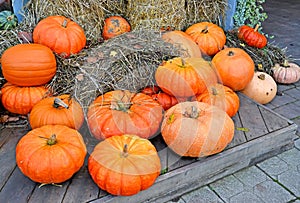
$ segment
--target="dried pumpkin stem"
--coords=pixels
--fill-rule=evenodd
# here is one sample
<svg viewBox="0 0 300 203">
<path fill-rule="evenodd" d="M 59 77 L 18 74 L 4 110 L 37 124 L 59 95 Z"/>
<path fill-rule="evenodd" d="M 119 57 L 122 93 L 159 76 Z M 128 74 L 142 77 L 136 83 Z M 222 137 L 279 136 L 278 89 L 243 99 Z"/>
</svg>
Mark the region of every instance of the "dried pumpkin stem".
<svg viewBox="0 0 300 203">
<path fill-rule="evenodd" d="M 208 33 L 208 26 L 204 26 L 206 27 L 200 32 L 205 34 Z"/>
<path fill-rule="evenodd" d="M 254 32 L 257 32 L 258 28 L 259 30 L 260 25 L 258 24 L 257 23 L 254 29 Z"/>
<path fill-rule="evenodd" d="M 124 144 L 123 150 L 121 156 L 123 157 L 127 157 L 128 155 L 128 145 L 126 144 Z"/>
<path fill-rule="evenodd" d="M 56 97 L 54 100 L 53 105 L 54 108 L 57 108 L 62 107 L 68 109 L 69 107 L 65 102 L 60 99 Z"/>
<path fill-rule="evenodd" d="M 258 75 L 258 78 L 262 80 L 265 80 L 265 74 L 262 74 Z"/>
<path fill-rule="evenodd" d="M 46 139 L 47 141 L 47 145 L 51 145 L 49 146 L 56 144 L 57 142 L 56 136 L 57 135 L 53 134 L 48 138 L 40 136 L 39 137 L 43 139 Z"/>
<path fill-rule="evenodd" d="M 212 92 L 213 95 L 218 95 L 218 92 L 216 88 L 214 87 L 211 88 Z"/>
<path fill-rule="evenodd" d="M 283 63 L 284 68 L 285 67 L 289 67 L 289 63 L 287 59 L 285 59 Z"/>
<path fill-rule="evenodd" d="M 230 56 L 234 56 L 235 55 L 233 51 L 230 50 L 227 55 Z"/>
<path fill-rule="evenodd" d="M 65 18 L 62 24 L 62 27 L 66 28 L 67 26 L 68 20 L 66 19 Z"/>
<path fill-rule="evenodd" d="M 199 113 L 196 107 L 195 106 L 191 106 L 191 108 L 186 110 L 183 115 L 186 117 L 191 118 L 197 119 L 199 117 Z"/>
</svg>

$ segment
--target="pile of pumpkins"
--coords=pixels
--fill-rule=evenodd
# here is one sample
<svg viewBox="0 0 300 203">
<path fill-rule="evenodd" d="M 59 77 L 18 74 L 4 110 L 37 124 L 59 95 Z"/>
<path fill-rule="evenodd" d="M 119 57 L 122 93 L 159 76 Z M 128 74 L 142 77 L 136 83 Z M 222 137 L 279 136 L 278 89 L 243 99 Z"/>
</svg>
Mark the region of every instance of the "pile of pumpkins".
<svg viewBox="0 0 300 203">
<path fill-rule="evenodd" d="M 127 90 L 113 90 L 97 97 L 89 107 L 87 114 L 87 124 L 92 135 L 100 141 L 88 158 L 88 170 L 95 183 L 102 189 L 114 195 L 133 195 L 152 186 L 161 172 L 160 158 L 155 148 L 149 139 L 161 134 L 168 147 L 180 156 L 195 157 L 202 157 L 220 153 L 233 140 L 235 126 L 232 118 L 239 110 L 239 98 L 236 92 L 241 91 L 261 103 L 267 103 L 275 97 L 277 88 L 275 81 L 268 74 L 254 71 L 254 62 L 246 52 L 238 48 L 225 48 L 226 37 L 222 28 L 210 22 L 201 22 L 191 26 L 185 31 L 167 31 L 161 36 L 164 40 L 186 49 L 188 54 L 169 59 L 158 66 L 154 76 L 157 85 L 145 87 L 139 92 L 131 92 Z M 7 49 L 1 57 L 2 72 L 8 82 L 2 88 L 2 103 L 5 108 L 14 113 L 29 115 L 29 120 L 32 130 L 22 137 L 16 146 L 16 162 L 22 173 L 34 181 L 43 184 L 61 183 L 69 179 L 83 166 L 87 151 L 83 138 L 79 131 L 84 121 L 84 113 L 79 103 L 68 95 L 53 96 L 45 86 L 56 74 L 56 59 L 54 53 L 66 57 L 79 52 L 85 47 L 86 43 L 84 32 L 78 24 L 62 16 L 50 16 L 40 21 L 33 30 L 33 44 L 20 44 Z M 107 19 L 102 36 L 107 40 L 130 30 L 129 24 L 125 22 L 113 23 Z M 241 37 L 248 43 L 262 47 L 268 42 L 249 40 L 252 31 L 247 30 Z M 207 55 L 213 59 L 209 62 L 200 56 Z"/>
</svg>

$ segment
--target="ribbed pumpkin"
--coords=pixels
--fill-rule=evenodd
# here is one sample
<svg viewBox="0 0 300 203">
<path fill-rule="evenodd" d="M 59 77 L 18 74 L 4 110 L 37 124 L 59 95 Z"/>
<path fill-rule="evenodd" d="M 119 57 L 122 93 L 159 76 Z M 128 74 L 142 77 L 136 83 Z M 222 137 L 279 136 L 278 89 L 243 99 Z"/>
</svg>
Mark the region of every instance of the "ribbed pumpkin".
<svg viewBox="0 0 300 203">
<path fill-rule="evenodd" d="M 26 115 L 27 114 L 32 110 L 33 106 L 41 100 L 46 96 L 48 95 L 49 91 L 46 87 L 42 86 L 30 87 L 21 87 L 14 85 L 10 83 L 5 83 L 1 90 L 2 94 L 2 98 L 1 98 L 3 106 L 6 109 L 10 112 L 22 115 Z"/>
<path fill-rule="evenodd" d="M 82 137 L 78 131 L 62 125 L 47 125 L 32 130 L 22 137 L 17 144 L 16 149 L 16 159 L 17 165 L 23 174 L 36 182 L 46 184 L 61 183 L 71 178 L 83 165 L 87 151 L 86 146 Z"/>
<path fill-rule="evenodd" d="M 243 49 L 237 48 L 227 48 L 222 50 L 215 55 L 212 60 L 212 65 L 216 69 L 219 76 L 220 83 L 236 91 L 242 90 L 249 83 L 253 77 L 255 68 L 255 65 L 252 59 Z"/>
<path fill-rule="evenodd" d="M 209 86 L 207 90 L 203 93 L 199 95 L 196 96 L 196 100 L 200 102 L 202 102 L 217 106 L 218 107 L 225 111 L 230 117 L 233 117 L 237 112 L 239 108 L 239 98 L 237 94 L 230 88 L 221 84 L 217 83 L 217 84 Z"/>
<path fill-rule="evenodd" d="M 37 44 L 19 44 L 5 50 L 1 58 L 2 72 L 5 79 L 9 82 L 16 85 L 21 86 L 36 86 L 43 85 L 50 81 L 56 73 L 56 60 L 55 56 L 51 50 L 47 47 L 43 45 Z"/>
<path fill-rule="evenodd" d="M 142 93 L 134 93 L 127 90 L 114 90 L 116 91 L 111 91 L 99 96 L 95 100 L 90 106 L 88 110 L 88 125 L 91 132 L 97 139 L 104 139 L 115 135 L 130 134 L 134 134 L 144 138 L 149 138 L 155 135 L 159 129 L 163 114 L 162 115 L 163 110 L 162 106 L 150 96 Z"/>
<path fill-rule="evenodd" d="M 159 176 L 161 169 L 160 159 L 154 146 L 147 139 L 143 139 L 137 136 L 125 134 L 120 136 L 113 136 L 101 142 L 95 147 L 88 160 L 88 169 L 91 176 L 94 181 L 101 189 L 107 191 L 109 194 L 126 196 L 133 195 L 152 186 L 158 176 Z"/>
<path fill-rule="evenodd" d="M 42 44 L 48 47 L 53 51 L 58 54 L 64 57 L 68 57 L 72 54 L 75 54 L 81 51 L 85 47 L 86 43 L 86 37 L 84 31 L 80 25 L 70 19 L 63 16 L 50 16 L 41 20 L 36 26 L 33 31 L 33 39 L 34 43 Z"/>
<path fill-rule="evenodd" d="M 262 34 L 258 31 L 259 25 L 258 23 L 253 29 L 252 27 L 245 25 L 243 25 L 238 28 L 238 38 L 242 40 L 248 44 L 248 45 L 253 47 L 262 48 L 266 46 L 267 44 L 267 38 Z"/>
<path fill-rule="evenodd" d="M 180 48 L 181 49 L 186 51 L 182 53 L 181 57 L 202 57 L 200 49 L 190 36 L 184 32 L 179 30 L 173 30 L 175 31 L 171 31 L 163 33 L 162 38 L 165 41 L 172 44 L 176 47 Z"/>
<path fill-rule="evenodd" d="M 161 128 L 161 132 L 162 136 L 169 148 L 170 148 L 176 153 L 181 156 L 196 157 L 202 157 L 212 155 L 221 152 L 232 141 L 234 134 L 234 121 L 228 116 L 226 112 L 215 106 L 201 102 L 195 101 L 193 102 L 185 102 L 179 103 L 167 110 L 164 117 Z"/>
<path fill-rule="evenodd" d="M 177 57 L 164 62 L 156 69 L 155 76 L 156 82 L 161 89 L 165 92 L 176 97 L 188 97 L 200 94 L 205 91 L 208 86 L 217 82 L 217 78 L 216 74 L 211 66 L 209 62 L 201 58 L 185 58 Z"/>
<path fill-rule="evenodd" d="M 32 108 L 29 119 L 30 123 L 32 129 L 40 127 L 44 125 L 52 125 L 56 124 L 63 125 L 79 130 L 82 125 L 84 120 L 84 114 L 81 105 L 73 98 L 69 95 L 58 95 L 60 96 L 44 98 L 40 101 Z"/>
<path fill-rule="evenodd" d="M 104 24 L 102 33 L 103 39 L 105 39 L 106 40 L 114 37 L 124 33 L 126 32 L 130 32 L 131 28 L 131 27 L 128 21 L 124 18 L 120 16 L 110 16 L 104 20 Z"/>
<path fill-rule="evenodd" d="M 202 53 L 211 56 L 222 50 L 226 42 L 226 36 L 223 29 L 217 25 L 213 23 L 209 22 L 199 22 L 201 23 L 196 23 L 187 28 L 185 32 L 192 37 L 192 39 L 196 42 L 200 49 Z"/>
<path fill-rule="evenodd" d="M 0 30 L 6 30 L 14 28 L 17 26 L 18 20 L 16 16 L 10 11 L 6 10 L 0 12 Z"/>
<path fill-rule="evenodd" d="M 298 64 L 292 62 L 288 62 L 286 59 L 283 64 L 279 64 L 277 63 L 271 68 L 272 72 L 272 75 L 275 81 L 282 84 L 291 84 L 296 82 L 299 81 L 300 77 L 300 68 Z"/>
</svg>

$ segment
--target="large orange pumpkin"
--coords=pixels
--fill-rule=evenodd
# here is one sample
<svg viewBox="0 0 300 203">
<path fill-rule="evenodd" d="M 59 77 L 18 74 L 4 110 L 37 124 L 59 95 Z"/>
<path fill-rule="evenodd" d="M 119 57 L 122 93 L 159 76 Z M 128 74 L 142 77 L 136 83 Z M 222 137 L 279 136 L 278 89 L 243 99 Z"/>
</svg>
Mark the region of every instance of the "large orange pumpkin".
<svg viewBox="0 0 300 203">
<path fill-rule="evenodd" d="M 131 30 L 131 26 L 130 25 L 126 19 L 120 16 L 111 16 L 107 18 L 106 18 L 104 22 L 103 30 L 102 35 L 105 40 L 109 39 L 129 31 Z"/>
<path fill-rule="evenodd" d="M 208 87 L 208 88 L 205 92 L 201 94 L 196 96 L 196 100 L 200 102 L 202 102 L 217 106 L 218 107 L 225 111 L 230 117 L 233 117 L 237 112 L 239 108 L 239 98 L 237 94 L 230 88 L 221 84 L 217 83 Z"/>
<path fill-rule="evenodd" d="M 32 110 L 33 106 L 41 100 L 46 96 L 48 95 L 49 91 L 46 87 L 42 86 L 30 87 L 21 87 L 14 85 L 10 83 L 5 83 L 1 90 L 2 94 L 2 98 L 1 98 L 3 106 L 6 109 L 10 112 L 22 115 L 26 115 L 27 114 Z"/>
<path fill-rule="evenodd" d="M 195 101 L 193 102 L 185 102 L 179 103 L 166 111 L 161 128 L 161 133 L 166 143 L 173 151 L 181 156 L 198 157 L 202 157 L 215 154 L 221 152 L 232 141 L 234 134 L 234 121 L 228 116 L 226 112 L 215 106 L 201 102 Z"/>
<path fill-rule="evenodd" d="M 215 55 L 212 60 L 212 64 L 216 69 L 219 76 L 220 82 L 224 85 L 229 87 L 235 91 L 239 91 L 246 87 L 246 85 L 250 82 L 254 75 L 255 65 L 252 59 L 243 49 L 237 48 L 227 48 L 222 50 Z"/>
<path fill-rule="evenodd" d="M 61 125 L 46 125 L 39 128 L 33 129 L 21 138 L 16 147 L 16 161 L 18 166 L 23 174 L 35 182 L 47 184 L 57 183 L 61 183 L 69 179 L 83 166 L 85 158 L 87 152 L 85 143 L 80 133 L 74 129 Z"/>
<path fill-rule="evenodd" d="M 144 138 L 150 138 L 158 132 L 163 115 L 163 109 L 161 105 L 150 96 L 142 93 L 134 93 L 127 90 L 114 90 L 116 91 L 111 91 L 99 96 L 95 100 L 90 106 L 88 110 L 88 125 L 92 134 L 98 139 L 104 139 L 113 135 L 130 134 L 134 134 Z"/>
<path fill-rule="evenodd" d="M 201 22 L 199 23 L 194 24 L 187 28 L 185 32 L 192 37 L 192 38 L 198 45 L 202 53 L 211 56 L 222 50 L 226 42 L 226 36 L 222 28 L 215 24 L 210 22 Z"/>
<path fill-rule="evenodd" d="M 174 46 L 179 48 L 185 51 L 185 52 L 182 53 L 181 57 L 202 57 L 200 49 L 190 36 L 184 32 L 179 30 L 176 30 L 172 31 L 166 32 L 162 34 L 162 39 L 167 42 L 173 44 Z"/>
<path fill-rule="evenodd" d="M 188 97 L 200 94 L 205 91 L 208 86 L 217 82 L 217 77 L 214 71 L 209 62 L 201 58 L 185 58 L 177 57 L 164 62 L 156 69 L 155 76 L 156 82 L 161 89 L 165 92 L 171 95 L 178 97 Z"/>
<path fill-rule="evenodd" d="M 37 44 L 19 44 L 5 50 L 1 58 L 2 72 L 5 79 L 9 82 L 16 85 L 21 86 L 36 86 L 43 85 L 50 81 L 56 73 L 56 60 L 55 56 L 51 50 L 47 47 L 43 45 Z"/>
<path fill-rule="evenodd" d="M 147 139 L 143 139 L 137 136 L 125 134 L 120 136 L 113 136 L 101 142 L 95 147 L 88 160 L 88 169 L 91 176 L 95 183 L 102 189 L 114 195 L 119 195 L 126 196 L 133 195 L 152 186 L 158 176 L 159 176 L 161 169 L 160 159 L 154 146 Z"/>
<path fill-rule="evenodd" d="M 33 39 L 34 43 L 42 44 L 48 47 L 53 51 L 58 54 L 64 57 L 68 57 L 72 54 L 75 54 L 81 51 L 85 47 L 86 43 L 86 37 L 84 31 L 80 25 L 70 19 L 63 16 L 50 16 L 41 20 L 36 26 L 33 31 Z"/>
<path fill-rule="evenodd" d="M 44 98 L 40 101 L 36 104 L 35 104 L 30 113 L 29 121 L 32 129 L 40 127 L 44 125 L 52 125 L 56 124 L 63 125 L 79 130 L 82 125 L 84 120 L 84 114 L 81 105 L 73 98 L 69 95 L 58 95 L 60 96 Z"/>
</svg>

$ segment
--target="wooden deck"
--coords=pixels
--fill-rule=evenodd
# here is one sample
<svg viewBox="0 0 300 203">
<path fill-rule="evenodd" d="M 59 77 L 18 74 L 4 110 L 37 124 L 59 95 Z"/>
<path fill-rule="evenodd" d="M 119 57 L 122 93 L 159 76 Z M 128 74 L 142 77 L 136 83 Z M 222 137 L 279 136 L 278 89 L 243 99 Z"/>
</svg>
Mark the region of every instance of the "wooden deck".
<svg viewBox="0 0 300 203">
<path fill-rule="evenodd" d="M 159 152 L 164 173 L 160 175 L 154 185 L 148 189 L 133 196 L 125 197 L 112 196 L 101 190 L 94 183 L 88 173 L 86 165 L 70 180 L 62 184 L 61 187 L 51 185 L 47 185 L 39 188 L 39 184 L 33 182 L 22 174 L 16 165 L 15 158 L 15 147 L 18 141 L 29 129 L 29 127 L 23 129 L 3 128 L 0 134 L 0 203 L 27 202 L 33 203 L 40 202 L 46 203 L 71 202 L 77 203 L 90 202 L 96 203 L 105 202 L 131 202 L 162 202 L 167 201 L 194 188 L 207 184 L 241 169 L 254 164 L 276 154 L 293 147 L 293 141 L 297 127 L 296 124 L 259 104 L 254 102 L 243 95 L 239 93 L 240 101 L 240 109 L 237 115 L 233 118 L 235 123 L 236 128 L 241 129 L 235 131 L 235 135 L 233 140 L 225 150 L 219 154 L 204 158 L 182 158 L 177 155 L 168 149 L 160 136 L 155 137 L 151 140 Z M 85 138 L 89 154 L 98 142 L 98 141 L 91 137 L 87 128 L 83 127 L 80 131 Z"/>
</svg>

